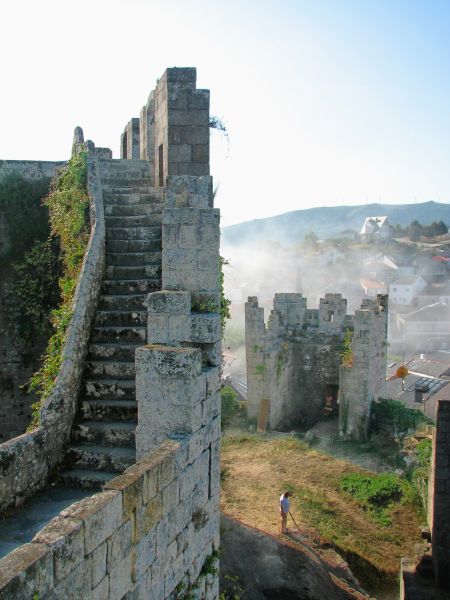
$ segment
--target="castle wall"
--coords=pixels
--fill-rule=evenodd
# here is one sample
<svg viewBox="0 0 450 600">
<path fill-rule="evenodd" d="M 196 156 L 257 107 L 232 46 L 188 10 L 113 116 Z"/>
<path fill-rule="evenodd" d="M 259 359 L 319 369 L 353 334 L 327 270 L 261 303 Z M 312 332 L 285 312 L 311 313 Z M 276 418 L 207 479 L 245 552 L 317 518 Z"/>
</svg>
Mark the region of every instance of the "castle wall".
<svg viewBox="0 0 450 600">
<path fill-rule="evenodd" d="M 66 161 L 43 161 L 21 160 L 0 160 L 0 177 L 5 174 L 17 173 L 26 179 L 31 180 L 46 178 L 52 178 L 57 170 L 65 165 Z"/>
<path fill-rule="evenodd" d="M 38 400 L 35 394 L 28 394 L 22 387 L 39 367 L 41 356 L 45 348 L 47 340 L 45 336 L 33 340 L 31 344 L 25 344 L 19 335 L 17 314 L 12 292 L 16 279 L 15 273 L 12 265 L 2 264 L 0 268 L 0 444 L 21 434 L 26 430 L 31 418 L 32 404 Z M 0 161 L 0 179 L 5 175 L 16 173 L 28 180 L 50 180 L 57 169 L 63 166 L 65 162 L 8 160 L 10 161 Z M 10 237 L 6 222 L 0 213 L 0 248 L 6 249 L 15 242 Z"/>
<path fill-rule="evenodd" d="M 386 369 L 387 335 L 388 310 L 387 308 L 387 296 L 380 296 L 377 302 L 364 301 L 361 310 L 355 311 L 354 326 L 354 333 L 352 341 L 352 362 L 350 366 L 341 365 L 339 375 L 340 379 L 339 406 L 340 421 L 339 425 L 340 435 L 348 439 L 366 439 L 368 431 L 372 401 L 383 395 Z"/>
<path fill-rule="evenodd" d="M 12 507 L 17 507 L 46 485 L 49 474 L 62 459 L 64 447 L 69 438 L 73 421 L 77 408 L 77 399 L 81 381 L 83 362 L 87 349 L 91 325 L 97 303 L 104 272 L 105 252 L 104 242 L 105 234 L 103 201 L 96 156 L 88 156 L 88 188 L 91 199 L 91 216 L 92 224 L 91 233 L 74 300 L 74 310 L 67 334 L 67 340 L 63 352 L 61 369 L 50 396 L 45 400 L 41 413 L 41 425 L 32 431 L 11 439 L 0 445 L 0 512 Z"/>
<path fill-rule="evenodd" d="M 78 598 L 85 600 L 119 600 L 123 598 L 139 598 L 166 599 L 178 587 L 180 594 L 192 591 L 192 598 L 218 599 L 218 579 L 210 565 L 219 546 L 219 517 L 215 501 L 209 500 L 209 486 L 216 490 L 220 485 L 220 471 L 210 472 L 210 446 L 218 443 L 220 428 L 209 428 L 209 437 L 201 440 L 195 437 L 180 442 L 167 440 L 144 458 L 107 484 L 104 491 L 73 504 L 39 532 L 32 542 L 19 547 L 0 561 L 0 595 L 5 600 L 38 596 L 45 599 Z"/>
<path fill-rule="evenodd" d="M 296 426 L 310 426 L 319 420 L 327 402 L 336 410 L 339 390 L 344 387 L 345 405 L 352 415 L 357 437 L 365 432 L 372 399 L 381 393 L 385 378 L 386 342 L 386 311 L 379 319 L 379 305 L 362 310 L 358 319 L 364 320 L 366 313 L 373 322 L 366 346 L 360 347 L 363 326 L 359 327 L 354 344 L 355 361 L 353 371 L 343 371 L 341 365 L 342 344 L 347 329 L 353 330 L 354 318 L 347 314 L 347 302 L 338 294 L 328 294 L 322 299 L 318 310 L 308 309 L 305 298 L 300 294 L 276 294 L 273 308 L 266 328 L 264 321 L 264 312 L 255 297 L 250 297 L 246 305 L 246 344 L 248 419 L 256 421 L 262 406 L 269 402 L 268 428 L 287 430 Z"/>
</svg>

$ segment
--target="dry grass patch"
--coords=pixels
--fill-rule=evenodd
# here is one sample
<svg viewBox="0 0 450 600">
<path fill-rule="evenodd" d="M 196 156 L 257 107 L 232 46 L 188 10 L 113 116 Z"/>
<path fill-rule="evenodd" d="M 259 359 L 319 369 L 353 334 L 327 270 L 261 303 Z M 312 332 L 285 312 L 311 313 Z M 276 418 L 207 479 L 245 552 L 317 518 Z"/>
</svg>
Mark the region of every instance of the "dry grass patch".
<svg viewBox="0 0 450 600">
<path fill-rule="evenodd" d="M 379 587 L 382 580 L 388 588 L 396 585 L 401 556 L 410 555 L 416 543 L 420 543 L 419 528 L 423 518 L 418 504 L 411 495 L 392 505 L 390 512 L 391 524 L 387 527 L 377 523 L 370 514 L 348 494 L 341 490 L 340 482 L 343 475 L 368 472 L 347 462 L 311 450 L 301 441 L 293 437 L 273 437 L 261 434 L 247 435 L 224 436 L 222 450 L 222 471 L 225 475 L 222 493 L 222 511 L 250 525 L 273 534 L 279 532 L 280 524 L 278 509 L 279 495 L 286 489 L 293 490 L 295 497 L 292 503 L 292 511 L 299 527 L 312 535 L 330 543 L 340 551 L 348 561 L 355 573 L 368 588 Z"/>
</svg>

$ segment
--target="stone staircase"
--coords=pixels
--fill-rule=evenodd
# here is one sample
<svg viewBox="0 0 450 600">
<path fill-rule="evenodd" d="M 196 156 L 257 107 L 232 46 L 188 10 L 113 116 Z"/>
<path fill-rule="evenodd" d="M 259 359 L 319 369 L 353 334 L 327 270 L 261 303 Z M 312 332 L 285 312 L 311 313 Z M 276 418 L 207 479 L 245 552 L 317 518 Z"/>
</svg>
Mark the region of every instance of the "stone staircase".
<svg viewBox="0 0 450 600">
<path fill-rule="evenodd" d="M 68 469 L 60 475 L 65 485 L 97 489 L 135 462 L 135 430 L 137 423 L 137 407 L 135 395 L 135 348 L 145 345 L 147 338 L 147 311 L 145 305 L 147 294 L 161 289 L 161 222 L 165 188 L 154 188 L 150 186 L 149 162 L 137 160 L 100 160 L 100 166 L 106 229 L 106 270 L 85 365 L 82 388 L 79 400 L 80 411 L 72 433 L 72 441 L 67 453 Z"/>
</svg>

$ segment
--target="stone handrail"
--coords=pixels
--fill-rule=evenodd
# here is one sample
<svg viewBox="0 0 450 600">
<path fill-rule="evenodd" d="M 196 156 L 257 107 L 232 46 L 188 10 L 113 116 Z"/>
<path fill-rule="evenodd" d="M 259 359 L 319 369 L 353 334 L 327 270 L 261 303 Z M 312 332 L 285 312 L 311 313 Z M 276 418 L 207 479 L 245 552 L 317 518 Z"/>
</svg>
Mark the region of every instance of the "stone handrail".
<svg viewBox="0 0 450 600">
<path fill-rule="evenodd" d="M 98 161 L 96 153 L 88 153 L 88 190 L 90 198 L 91 231 L 73 301 L 73 315 L 68 329 L 66 342 L 63 351 L 61 368 L 51 393 L 42 406 L 40 427 L 10 440 L 0 445 L 0 511 L 20 505 L 37 491 L 45 486 L 49 474 L 62 459 L 64 447 L 69 439 L 71 429 L 76 412 L 84 360 L 87 352 L 90 331 L 100 291 L 105 265 L 105 228 L 103 202 Z"/>
</svg>

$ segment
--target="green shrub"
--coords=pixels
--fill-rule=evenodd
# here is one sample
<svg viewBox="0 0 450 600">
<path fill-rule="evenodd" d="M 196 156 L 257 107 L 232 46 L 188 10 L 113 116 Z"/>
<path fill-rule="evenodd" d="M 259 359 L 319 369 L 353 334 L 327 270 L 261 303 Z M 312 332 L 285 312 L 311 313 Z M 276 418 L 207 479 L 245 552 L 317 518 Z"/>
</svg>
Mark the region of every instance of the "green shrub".
<svg viewBox="0 0 450 600">
<path fill-rule="evenodd" d="M 367 475 L 359 473 L 352 473 L 342 477 L 340 481 L 341 490 L 351 495 L 358 503 L 362 507 L 369 512 L 376 522 L 381 525 L 386 526 L 390 525 L 391 521 L 389 514 L 389 509 L 391 505 L 401 500 L 404 493 L 404 485 L 396 475 L 391 473 L 383 473 L 376 475 Z"/>
<path fill-rule="evenodd" d="M 221 420 L 222 428 L 229 424 L 230 420 L 241 411 L 241 405 L 238 399 L 238 395 L 232 387 L 228 386 L 223 386 L 221 389 Z"/>
<path fill-rule="evenodd" d="M 381 399 L 373 403 L 372 408 L 372 428 L 376 431 L 383 427 L 387 427 L 394 432 L 399 431 L 405 432 L 409 429 L 415 429 L 420 422 L 431 423 L 433 422 L 422 412 L 416 409 L 411 409 L 407 407 L 400 401 L 389 399 Z"/>
<path fill-rule="evenodd" d="M 40 402 L 33 406 L 32 421 L 28 429 L 38 426 L 39 420 L 39 411 L 42 401 L 49 396 L 61 368 L 62 352 L 65 344 L 67 331 L 72 315 L 73 298 L 89 236 L 89 223 L 88 218 L 89 198 L 86 190 L 87 182 L 87 152 L 82 152 L 70 159 L 66 167 L 52 181 L 50 195 L 44 200 L 49 210 L 52 236 L 58 239 L 62 264 L 62 276 L 59 281 L 61 300 L 60 306 L 52 311 L 50 319 L 54 333 L 49 340 L 42 366 L 32 377 L 29 384 L 29 389 L 35 391 L 40 397 Z"/>
</svg>

